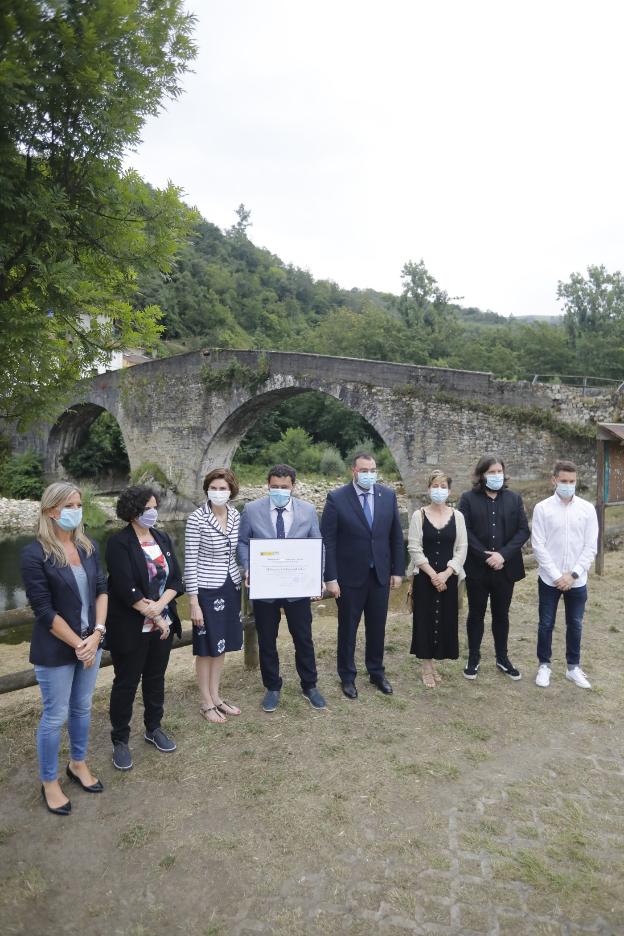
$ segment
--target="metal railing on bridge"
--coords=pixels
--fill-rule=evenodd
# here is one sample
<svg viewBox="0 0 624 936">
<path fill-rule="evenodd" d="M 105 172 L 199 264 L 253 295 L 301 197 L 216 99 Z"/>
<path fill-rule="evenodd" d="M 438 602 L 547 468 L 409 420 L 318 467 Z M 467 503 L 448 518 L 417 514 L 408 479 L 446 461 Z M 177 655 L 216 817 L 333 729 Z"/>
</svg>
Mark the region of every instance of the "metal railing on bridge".
<svg viewBox="0 0 624 936">
<path fill-rule="evenodd" d="M 534 374 L 531 381 L 532 384 L 541 383 L 557 383 L 569 386 L 576 386 L 581 388 L 584 396 L 589 390 L 604 389 L 608 389 L 612 388 L 616 393 L 620 393 L 624 391 L 624 381 L 616 378 L 607 378 L 584 375 L 544 374 Z"/>
</svg>

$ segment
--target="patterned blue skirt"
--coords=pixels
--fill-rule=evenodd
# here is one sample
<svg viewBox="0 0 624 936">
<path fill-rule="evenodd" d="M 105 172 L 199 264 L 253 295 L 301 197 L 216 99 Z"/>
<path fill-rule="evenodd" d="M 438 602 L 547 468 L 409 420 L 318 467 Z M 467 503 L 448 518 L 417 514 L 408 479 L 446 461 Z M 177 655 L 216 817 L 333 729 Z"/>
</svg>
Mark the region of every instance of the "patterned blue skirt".
<svg viewBox="0 0 624 936">
<path fill-rule="evenodd" d="M 204 620 L 204 626 L 201 630 L 194 626 L 192 635 L 193 647 L 193 654 L 202 657 L 217 657 L 226 652 L 241 651 L 243 642 L 243 629 L 241 617 L 241 585 L 235 585 L 229 575 L 224 584 L 216 589 L 198 588 L 198 599 Z"/>
</svg>

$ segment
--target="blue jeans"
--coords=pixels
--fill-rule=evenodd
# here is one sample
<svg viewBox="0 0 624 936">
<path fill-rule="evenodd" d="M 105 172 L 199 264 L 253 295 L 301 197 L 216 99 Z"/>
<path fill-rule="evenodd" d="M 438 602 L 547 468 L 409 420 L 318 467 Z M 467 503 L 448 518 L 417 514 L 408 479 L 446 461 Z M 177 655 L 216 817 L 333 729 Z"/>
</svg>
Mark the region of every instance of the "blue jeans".
<svg viewBox="0 0 624 936">
<path fill-rule="evenodd" d="M 56 780 L 58 776 L 58 759 L 62 727 L 67 721 L 71 760 L 82 761 L 86 756 L 91 715 L 91 704 L 102 653 L 99 649 L 93 665 L 86 669 L 81 661 L 57 667 L 35 665 L 35 675 L 40 687 L 43 705 L 43 712 L 36 734 L 37 751 L 40 769 L 40 779 L 45 782 Z"/>
<path fill-rule="evenodd" d="M 585 607 L 587 600 L 587 586 L 574 587 L 564 593 L 555 587 L 547 585 L 539 578 L 538 583 L 539 605 L 539 618 L 537 648 L 537 654 L 540 664 L 549 664 L 551 659 L 552 634 L 554 627 L 559 600 L 563 596 L 565 610 L 566 630 L 566 659 L 569 666 L 579 665 L 582 628 Z"/>
</svg>

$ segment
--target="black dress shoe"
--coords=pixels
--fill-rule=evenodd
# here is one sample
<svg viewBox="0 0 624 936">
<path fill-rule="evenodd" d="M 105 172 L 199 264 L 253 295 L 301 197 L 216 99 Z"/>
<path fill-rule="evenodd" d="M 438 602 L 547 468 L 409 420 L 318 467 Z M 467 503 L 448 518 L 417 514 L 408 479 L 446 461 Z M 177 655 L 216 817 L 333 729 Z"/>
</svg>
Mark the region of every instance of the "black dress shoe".
<svg viewBox="0 0 624 936">
<path fill-rule="evenodd" d="M 382 693 L 388 695 L 393 694 L 393 689 L 391 685 L 385 676 L 380 677 L 376 677 L 370 676 L 370 682 L 376 686 Z"/>
<path fill-rule="evenodd" d="M 79 785 L 84 791 L 92 793 L 101 793 L 104 789 L 101 781 L 97 780 L 95 784 L 88 786 L 84 784 L 79 777 L 70 770 L 69 763 L 66 769 L 66 773 L 69 779 Z"/>
<path fill-rule="evenodd" d="M 348 699 L 354 700 L 358 698 L 358 693 L 355 684 L 351 682 L 343 682 L 341 685 L 342 692 Z"/>
<path fill-rule="evenodd" d="M 56 808 L 50 806 L 47 800 L 45 792 L 45 788 L 42 783 L 41 790 L 41 794 L 47 809 L 49 812 L 57 815 L 68 816 L 71 812 L 71 803 L 69 800 L 61 806 Z"/>
</svg>

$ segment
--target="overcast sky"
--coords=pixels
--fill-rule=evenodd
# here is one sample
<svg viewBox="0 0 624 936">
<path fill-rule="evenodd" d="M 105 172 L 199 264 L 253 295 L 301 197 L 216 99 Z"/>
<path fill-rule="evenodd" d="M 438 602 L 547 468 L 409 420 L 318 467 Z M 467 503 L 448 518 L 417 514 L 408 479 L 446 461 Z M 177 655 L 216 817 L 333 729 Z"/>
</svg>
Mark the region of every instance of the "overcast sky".
<svg viewBox="0 0 624 936">
<path fill-rule="evenodd" d="M 441 286 L 464 303 L 504 314 L 557 314 L 556 282 L 594 263 L 623 269 L 622 46 L 624 3 L 559 0 L 428 0 L 188 0 L 187 7 L 197 14 L 195 73 L 184 77 L 185 94 L 145 128 L 143 145 L 128 161 L 156 186 L 172 179 L 207 219 L 223 228 L 235 223 L 234 209 L 242 202 L 252 211 L 251 239 L 291 263 L 345 286 L 400 291 L 402 264 L 422 258 Z"/>
</svg>

